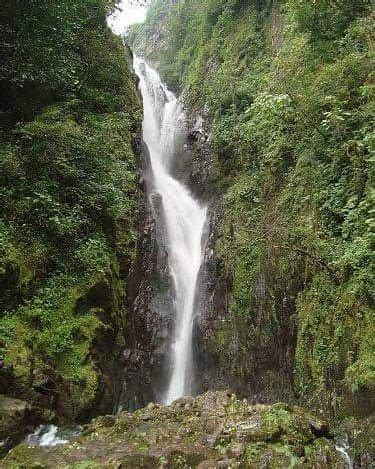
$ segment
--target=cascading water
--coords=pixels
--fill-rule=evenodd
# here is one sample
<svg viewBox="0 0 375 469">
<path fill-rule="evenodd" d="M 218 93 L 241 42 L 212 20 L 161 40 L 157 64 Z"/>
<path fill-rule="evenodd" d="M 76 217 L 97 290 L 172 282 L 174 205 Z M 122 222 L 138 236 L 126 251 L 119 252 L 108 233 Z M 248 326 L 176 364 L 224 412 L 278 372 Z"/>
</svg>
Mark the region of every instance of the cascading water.
<svg viewBox="0 0 375 469">
<path fill-rule="evenodd" d="M 30 434 L 25 438 L 24 443 L 29 446 L 37 446 L 52 447 L 66 444 L 72 439 L 76 437 L 80 434 L 83 429 L 84 428 L 79 426 L 73 427 L 58 427 L 54 425 L 40 425 L 34 432 Z"/>
<path fill-rule="evenodd" d="M 171 361 L 172 365 L 169 386 L 164 400 L 167 404 L 191 391 L 192 373 L 192 335 L 194 316 L 194 304 L 199 270 L 202 262 L 202 237 L 206 216 L 206 207 L 202 207 L 192 196 L 187 188 L 171 175 L 171 166 L 176 153 L 181 127 L 184 121 L 183 111 L 179 101 L 166 87 L 161 81 L 159 75 L 140 58 L 134 57 L 134 68 L 139 78 L 144 107 L 143 138 L 149 149 L 154 192 L 161 196 L 168 250 L 168 262 L 175 289 L 175 328 L 173 341 L 171 345 Z"/>
</svg>

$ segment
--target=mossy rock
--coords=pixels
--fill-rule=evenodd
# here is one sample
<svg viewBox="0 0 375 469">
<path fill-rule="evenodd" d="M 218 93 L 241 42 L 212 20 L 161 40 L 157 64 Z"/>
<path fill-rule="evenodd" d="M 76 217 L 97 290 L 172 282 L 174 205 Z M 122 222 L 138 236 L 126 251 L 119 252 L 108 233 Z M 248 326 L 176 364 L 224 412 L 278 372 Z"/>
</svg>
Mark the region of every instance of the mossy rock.
<svg viewBox="0 0 375 469">
<path fill-rule="evenodd" d="M 332 444 L 331 442 L 325 439 L 319 438 L 314 441 L 312 445 L 305 448 L 305 464 L 300 466 L 302 467 L 319 468 L 324 469 L 322 468 L 342 469 L 345 465 L 343 460 L 341 456 Z"/>
<path fill-rule="evenodd" d="M 88 461 L 101 467 L 163 467 L 259 467 L 280 468 L 298 464 L 302 467 L 340 467 L 341 460 L 331 440 L 316 435 L 316 428 L 326 428 L 324 422 L 320 422 L 310 413 L 300 407 L 290 407 L 284 404 L 266 405 L 252 405 L 228 392 L 208 392 L 195 398 L 188 397 L 180 399 L 169 406 L 152 404 L 133 413 L 123 412 L 115 416 L 104 416 L 94 419 L 80 436 L 66 445 L 48 448 L 37 448 L 20 445 L 8 454 L 1 467 L 21 467 L 26 463 L 28 467 L 87 467 Z"/>
<path fill-rule="evenodd" d="M 31 414 L 31 407 L 27 402 L 22 400 L 0 395 L 0 455 L 3 454 L 22 437 L 29 422 Z"/>
<path fill-rule="evenodd" d="M 28 403 L 22 400 L 4 396 L 0 394 L 0 439 L 3 439 L 15 434 L 19 431 L 19 428 L 22 424 L 29 409 Z"/>
<path fill-rule="evenodd" d="M 158 463 L 158 460 L 151 456 L 146 456 L 142 454 L 132 454 L 134 455 L 129 455 L 123 458 L 122 463 L 122 467 L 125 467 L 129 469 L 152 469 L 156 467 Z"/>
<path fill-rule="evenodd" d="M 371 467 L 375 466 L 375 415 L 372 415 L 364 419 L 358 420 L 352 420 L 345 422 L 340 430 L 348 435 L 350 449 L 349 452 L 353 458 L 354 464 L 360 467 Z"/>
</svg>

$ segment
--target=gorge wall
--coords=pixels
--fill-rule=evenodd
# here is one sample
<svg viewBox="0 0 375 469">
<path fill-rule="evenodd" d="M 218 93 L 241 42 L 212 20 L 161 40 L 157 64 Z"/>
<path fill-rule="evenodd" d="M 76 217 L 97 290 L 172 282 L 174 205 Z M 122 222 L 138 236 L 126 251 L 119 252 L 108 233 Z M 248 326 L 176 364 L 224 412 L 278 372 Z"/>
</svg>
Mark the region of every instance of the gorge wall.
<svg viewBox="0 0 375 469">
<path fill-rule="evenodd" d="M 334 6 L 328 1 L 319 1 L 318 5 L 302 2 L 217 0 L 172 2 L 160 0 L 152 4 L 146 24 L 134 26 L 128 38 L 129 45 L 154 63 L 169 86 L 182 94 L 191 118 L 189 137 L 192 167 L 188 182 L 198 195 L 211 201 L 211 229 L 203 284 L 208 290 L 202 300 L 202 316 L 196 327 L 197 359 L 201 364 L 202 388 L 228 386 L 258 401 L 281 399 L 299 401 L 335 416 L 366 415 L 374 411 L 374 338 L 370 249 L 372 220 L 370 209 L 372 202 L 369 158 L 373 149 L 370 125 L 372 88 L 370 81 L 370 63 L 373 58 L 370 39 L 372 25 L 369 2 L 346 1 Z"/>
<path fill-rule="evenodd" d="M 121 40 L 113 35 L 106 24 L 106 16 L 115 3 L 101 0 L 88 2 L 76 0 L 53 2 L 4 1 L 0 12 L 2 53 L 0 87 L 1 108 L 0 121 L 0 350 L 2 365 L 0 372 L 0 393 L 27 400 L 29 408 L 39 408 L 42 421 L 57 417 L 71 421 L 96 413 L 112 411 L 117 391 L 116 377 L 125 338 L 126 296 L 129 270 L 137 254 L 139 208 L 143 197 L 138 181 L 141 149 L 141 107 L 135 80 L 127 65 Z M 28 414 L 28 424 L 32 423 L 31 410 Z"/>
<path fill-rule="evenodd" d="M 145 410 L 97 418 L 79 441 L 89 445 L 79 456 L 73 444 L 51 450 L 21 446 L 8 459 L 23 463 L 29 450 L 31 463 L 46 457 L 45 467 L 56 467 L 56 461 L 78 462 L 98 457 L 100 464 L 110 464 L 117 444 L 118 464 L 138 464 L 147 452 L 150 465 L 163 464 L 165 445 L 170 459 L 180 464 L 186 448 L 176 453 L 176 444 L 189 446 L 193 463 L 198 446 L 202 459 L 231 457 L 249 464 L 289 464 L 309 461 L 317 467 L 340 467 L 341 462 L 328 426 L 291 403 L 301 403 L 339 424 L 348 435 L 355 467 L 370 467 L 374 462 L 373 439 L 375 359 L 374 355 L 373 274 L 370 254 L 374 228 L 371 159 L 373 152 L 373 86 L 371 80 L 373 21 L 369 2 L 354 0 L 303 2 L 296 0 L 154 0 L 145 23 L 133 27 L 127 40 L 131 47 L 155 66 L 171 90 L 177 92 L 187 111 L 186 141 L 171 171 L 208 207 L 203 267 L 200 271 L 194 330 L 195 392 L 228 388 L 238 393 L 209 391 L 204 397 L 184 398 L 169 407 L 157 405 L 167 380 L 166 359 L 173 322 L 172 290 L 160 197 L 154 194 L 148 204 L 150 182 L 149 153 L 141 137 L 142 110 L 129 48 L 109 31 L 105 18 L 116 2 L 107 0 L 43 2 L 5 1 L 0 12 L 2 57 L 0 77 L 0 454 L 40 422 L 72 423 L 121 409 L 132 411 L 149 403 Z"/>
</svg>

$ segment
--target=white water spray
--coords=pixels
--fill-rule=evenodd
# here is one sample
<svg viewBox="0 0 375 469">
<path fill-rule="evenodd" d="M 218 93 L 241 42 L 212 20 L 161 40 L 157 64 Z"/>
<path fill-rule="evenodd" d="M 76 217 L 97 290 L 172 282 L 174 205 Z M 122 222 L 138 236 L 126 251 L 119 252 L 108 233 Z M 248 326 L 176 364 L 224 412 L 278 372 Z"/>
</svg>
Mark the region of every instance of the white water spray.
<svg viewBox="0 0 375 469">
<path fill-rule="evenodd" d="M 336 450 L 340 453 L 347 469 L 353 469 L 353 464 L 348 452 L 350 448 L 348 440 L 348 437 L 345 433 L 337 442 L 335 446 Z"/>
<path fill-rule="evenodd" d="M 54 425 L 40 425 L 35 431 L 35 432 L 27 436 L 24 443 L 30 446 L 34 446 L 51 447 L 68 443 L 68 440 L 57 435 L 59 428 Z"/>
<path fill-rule="evenodd" d="M 191 391 L 192 337 L 194 314 L 194 302 L 198 275 L 202 260 L 202 235 L 206 217 L 206 207 L 202 207 L 192 196 L 187 188 L 170 174 L 171 163 L 176 155 L 176 145 L 181 137 L 181 131 L 184 121 L 184 114 L 178 99 L 165 87 L 156 71 L 139 58 L 135 57 L 134 68 L 139 78 L 144 107 L 143 138 L 149 148 L 154 191 L 161 196 L 167 236 L 169 269 L 174 282 L 175 292 L 175 334 L 171 349 L 172 368 L 170 381 L 165 400 L 167 404 Z"/>
</svg>

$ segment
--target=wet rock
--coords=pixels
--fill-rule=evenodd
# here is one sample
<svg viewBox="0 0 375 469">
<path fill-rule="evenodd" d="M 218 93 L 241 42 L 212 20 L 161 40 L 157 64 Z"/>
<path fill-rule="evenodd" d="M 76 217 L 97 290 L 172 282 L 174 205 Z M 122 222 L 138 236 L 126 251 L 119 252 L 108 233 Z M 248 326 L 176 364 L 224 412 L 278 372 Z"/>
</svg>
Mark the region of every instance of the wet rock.
<svg viewBox="0 0 375 469">
<path fill-rule="evenodd" d="M 160 400 L 160 396 L 165 392 L 165 386 L 168 363 L 168 351 L 169 339 L 173 323 L 173 311 L 174 289 L 168 266 L 168 258 L 166 246 L 166 234 L 164 230 L 163 213 L 161 196 L 153 192 L 154 188 L 150 176 L 150 162 L 148 148 L 143 143 L 142 152 L 142 162 L 144 177 L 144 183 L 139 189 L 139 231 L 141 235 L 137 249 L 137 257 L 134 262 L 128 281 L 127 308 L 127 317 L 125 338 L 126 348 L 123 352 L 121 366 L 118 371 L 120 387 L 117 391 L 118 399 L 117 405 L 122 409 L 132 411 L 145 406 L 148 402 Z"/>
<path fill-rule="evenodd" d="M 94 428 L 102 428 L 100 427 L 107 428 L 115 426 L 116 420 L 115 416 L 111 415 L 108 415 L 104 416 L 100 416 L 93 420 L 93 421 L 92 425 L 96 427 Z"/>
<path fill-rule="evenodd" d="M 98 467 L 156 467 L 185 467 L 214 468 L 245 467 L 264 468 L 292 466 L 317 468 L 330 467 L 342 467 L 342 461 L 331 440 L 326 438 L 317 438 L 311 430 L 311 421 L 317 421 L 313 415 L 303 409 L 280 404 L 270 405 L 253 405 L 228 395 L 227 391 L 217 392 L 212 391 L 195 398 L 182 398 L 170 406 L 156 405 L 133 413 L 123 412 L 115 416 L 103 416 L 92 421 L 87 431 L 66 445 L 47 449 L 19 446 L 9 453 L 0 467 L 16 467 L 26 463 L 28 468 L 40 464 L 45 468 L 70 467 L 93 460 Z"/>
<path fill-rule="evenodd" d="M 161 448 L 153 447 L 155 448 L 151 448 L 148 453 L 149 455 L 150 456 L 157 459 L 161 458 L 163 455 L 163 450 Z"/>
<path fill-rule="evenodd" d="M 203 435 L 203 437 L 201 439 L 201 443 L 206 446 L 210 448 L 214 448 L 216 444 L 217 440 L 217 436 L 215 435 Z"/>
<path fill-rule="evenodd" d="M 217 465 L 215 461 L 211 460 L 207 460 L 202 462 L 196 467 L 199 469 L 213 469 L 217 468 Z"/>
<path fill-rule="evenodd" d="M 223 459 L 219 461 L 218 462 L 216 467 L 225 469 L 233 467 L 232 466 L 233 460 L 229 459 Z"/>
<path fill-rule="evenodd" d="M 327 424 L 326 423 L 321 421 L 322 420 L 311 420 L 310 419 L 309 424 L 311 431 L 315 436 L 320 437 L 330 437 Z"/>
<path fill-rule="evenodd" d="M 233 444 L 232 444 L 230 448 L 229 447 L 228 456 L 231 458 L 236 458 L 237 460 L 242 457 L 245 451 L 245 446 L 243 443 L 237 442 Z"/>
<path fill-rule="evenodd" d="M 29 422 L 28 422 L 31 411 L 30 405 L 26 402 L 22 400 L 0 395 L 0 454 L 4 454 L 24 433 Z"/>
</svg>

